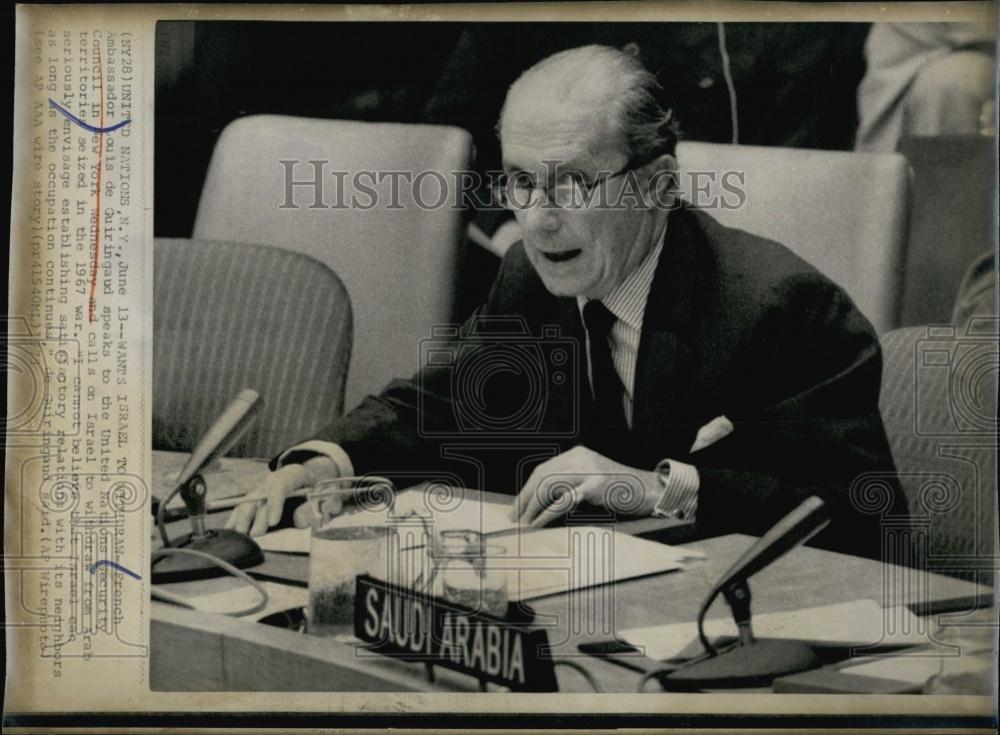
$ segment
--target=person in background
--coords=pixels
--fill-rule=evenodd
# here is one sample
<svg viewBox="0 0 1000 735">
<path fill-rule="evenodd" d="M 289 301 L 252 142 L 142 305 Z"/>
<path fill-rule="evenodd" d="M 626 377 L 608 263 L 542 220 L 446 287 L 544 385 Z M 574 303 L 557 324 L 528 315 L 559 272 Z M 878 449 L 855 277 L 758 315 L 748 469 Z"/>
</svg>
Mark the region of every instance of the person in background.
<svg viewBox="0 0 1000 735">
<path fill-rule="evenodd" d="M 867 71 L 858 89 L 859 124 L 855 147 L 857 151 L 894 152 L 901 138 L 907 136 L 995 134 L 994 108 L 996 103 L 995 60 L 996 29 L 983 24 L 947 23 L 875 23 L 865 44 Z"/>
<path fill-rule="evenodd" d="M 994 252 L 988 252 L 977 258 L 963 279 L 959 287 L 953 311 L 952 322 L 959 330 L 960 335 L 968 334 L 971 320 L 978 318 L 996 318 L 998 314 L 996 256 Z"/>
</svg>

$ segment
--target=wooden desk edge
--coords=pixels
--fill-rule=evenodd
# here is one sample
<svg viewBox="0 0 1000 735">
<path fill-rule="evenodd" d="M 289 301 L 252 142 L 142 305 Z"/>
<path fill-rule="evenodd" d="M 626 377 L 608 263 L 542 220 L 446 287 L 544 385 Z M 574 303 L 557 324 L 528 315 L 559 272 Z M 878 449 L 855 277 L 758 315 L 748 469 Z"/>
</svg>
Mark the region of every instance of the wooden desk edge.
<svg viewBox="0 0 1000 735">
<path fill-rule="evenodd" d="M 155 691 L 437 691 L 450 689 L 472 691 L 477 687 L 473 680 L 464 688 L 441 677 L 432 685 L 418 665 L 381 656 L 360 658 L 350 644 L 308 636 L 293 631 L 228 616 L 187 609 L 155 600 L 152 604 L 151 645 L 157 652 L 150 659 L 150 686 Z"/>
</svg>

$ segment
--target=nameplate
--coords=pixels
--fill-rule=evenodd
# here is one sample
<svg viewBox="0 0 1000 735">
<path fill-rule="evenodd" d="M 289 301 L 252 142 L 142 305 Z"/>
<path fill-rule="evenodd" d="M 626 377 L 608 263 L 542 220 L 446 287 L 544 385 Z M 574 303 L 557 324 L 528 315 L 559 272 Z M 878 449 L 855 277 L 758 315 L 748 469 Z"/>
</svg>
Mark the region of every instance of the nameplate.
<svg viewBox="0 0 1000 735">
<path fill-rule="evenodd" d="M 356 585 L 355 618 L 354 630 L 356 637 L 372 645 L 372 650 L 384 655 L 448 668 L 519 691 L 536 692 L 557 692 L 553 663 L 548 654 L 548 642 L 545 630 L 534 629 L 375 579 L 366 575 L 358 575 Z"/>
</svg>

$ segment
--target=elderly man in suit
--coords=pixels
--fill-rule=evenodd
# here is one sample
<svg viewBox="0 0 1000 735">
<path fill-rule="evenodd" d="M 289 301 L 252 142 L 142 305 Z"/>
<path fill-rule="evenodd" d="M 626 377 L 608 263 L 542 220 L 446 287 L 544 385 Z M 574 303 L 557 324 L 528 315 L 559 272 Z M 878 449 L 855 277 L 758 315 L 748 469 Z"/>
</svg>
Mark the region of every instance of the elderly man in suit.
<svg viewBox="0 0 1000 735">
<path fill-rule="evenodd" d="M 629 53 L 599 45 L 556 53 L 526 71 L 510 88 L 498 125 L 505 175 L 501 191 L 522 229 L 524 240 L 509 250 L 486 303 L 464 324 L 439 360 L 432 359 L 410 380 L 395 381 L 316 437 L 280 455 L 265 490 L 266 504 L 240 506 L 229 519 L 230 527 L 261 533 L 280 519 L 287 494 L 325 478 L 375 472 L 410 481 L 441 477 L 488 489 L 520 490 L 511 513 L 525 524 L 546 525 L 583 505 L 629 516 L 655 515 L 693 518 L 704 533 L 761 532 L 808 495 L 819 494 L 829 505 L 834 522 L 817 541 L 831 547 L 874 556 L 879 551 L 879 518 L 855 488 L 872 489 L 871 477 L 893 488 L 893 466 L 877 406 L 882 358 L 871 327 L 843 291 L 779 244 L 717 224 L 709 214 L 674 201 L 676 128 L 657 98 L 657 80 Z M 524 355 L 541 361 L 542 385 L 525 381 Z M 900 492 L 888 492 L 895 506 L 883 510 L 902 513 Z"/>
</svg>

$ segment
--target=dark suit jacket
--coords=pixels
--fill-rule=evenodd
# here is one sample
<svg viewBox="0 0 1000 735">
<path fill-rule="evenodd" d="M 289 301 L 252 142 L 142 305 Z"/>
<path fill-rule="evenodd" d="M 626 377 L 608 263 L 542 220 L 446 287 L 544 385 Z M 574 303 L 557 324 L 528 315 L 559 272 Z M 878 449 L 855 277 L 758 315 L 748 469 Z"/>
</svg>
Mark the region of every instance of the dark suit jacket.
<svg viewBox="0 0 1000 735">
<path fill-rule="evenodd" d="M 811 493 L 824 497 L 833 512 L 831 527 L 816 539 L 821 545 L 867 555 L 879 553 L 879 515 L 862 512 L 851 497 L 851 484 L 864 473 L 894 471 L 878 408 L 882 356 L 873 329 L 844 292 L 780 244 L 722 226 L 703 212 L 685 208 L 671 213 L 666 240 L 647 303 L 636 368 L 633 428 L 613 452 L 614 458 L 636 468 L 651 469 L 664 457 L 695 464 L 701 477 L 696 523 L 706 535 L 737 531 L 759 534 Z M 388 474 L 400 485 L 433 477 L 509 493 L 518 490 L 536 464 L 595 435 L 587 422 L 589 399 L 583 329 L 575 299 L 554 297 L 546 289 L 518 243 L 507 253 L 489 298 L 450 344 L 432 340 L 424 344 L 424 358 L 430 363 L 411 379 L 394 381 L 378 396 L 370 397 L 318 437 L 340 443 L 360 473 Z M 723 414 L 736 426 L 729 436 L 700 452 L 688 453 L 699 427 Z M 901 492 L 893 492 L 893 513 L 903 513 Z"/>
</svg>

